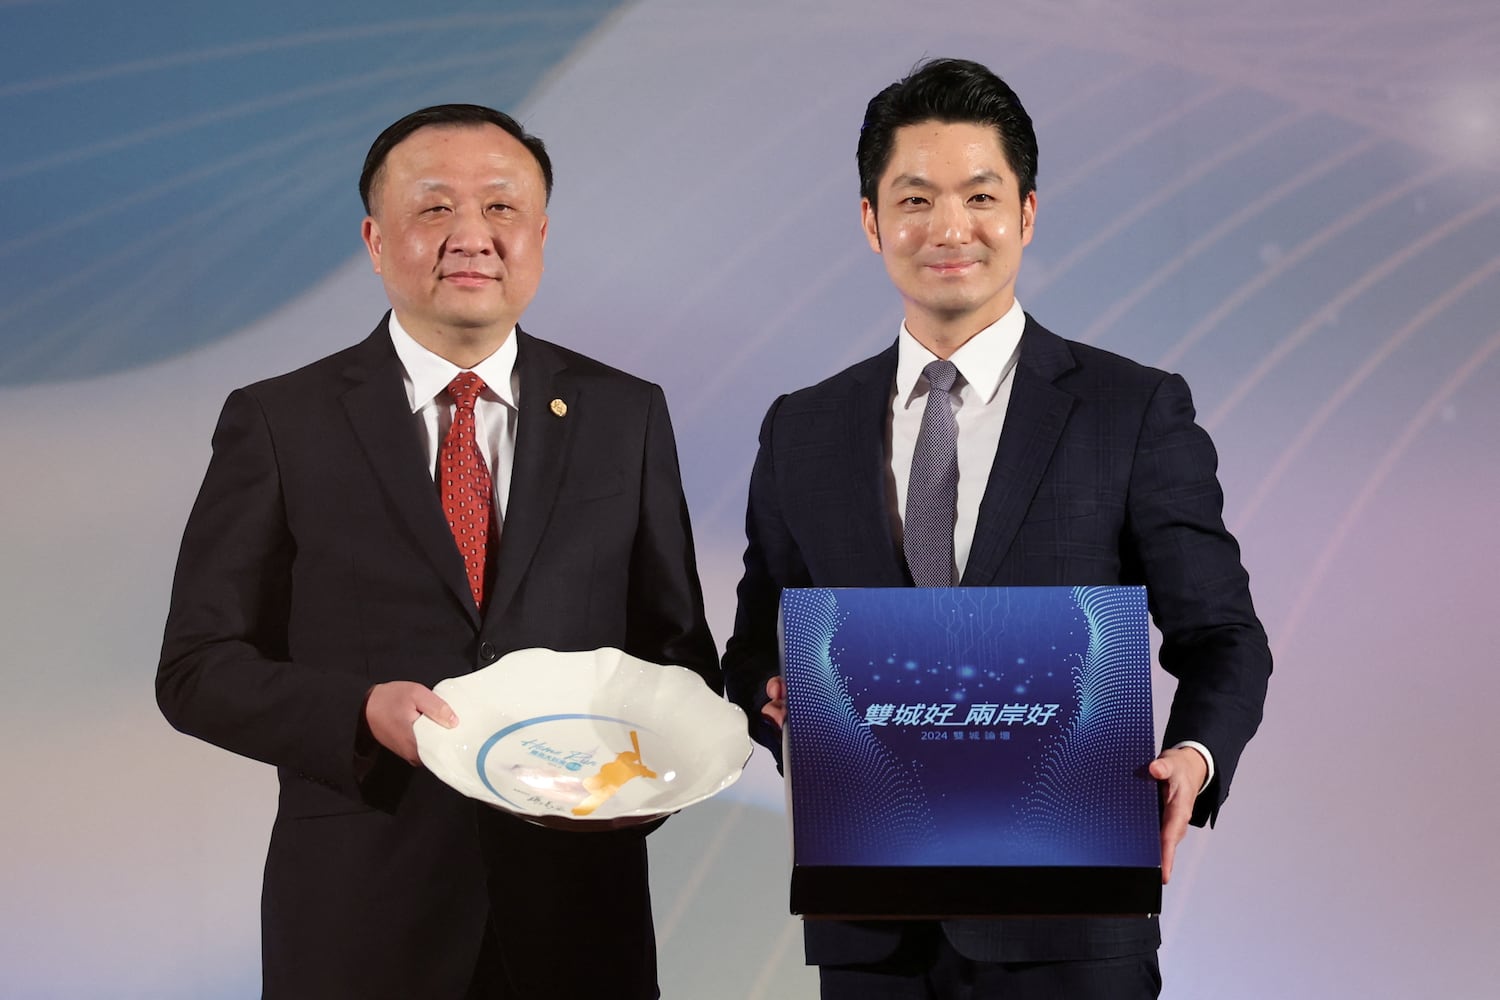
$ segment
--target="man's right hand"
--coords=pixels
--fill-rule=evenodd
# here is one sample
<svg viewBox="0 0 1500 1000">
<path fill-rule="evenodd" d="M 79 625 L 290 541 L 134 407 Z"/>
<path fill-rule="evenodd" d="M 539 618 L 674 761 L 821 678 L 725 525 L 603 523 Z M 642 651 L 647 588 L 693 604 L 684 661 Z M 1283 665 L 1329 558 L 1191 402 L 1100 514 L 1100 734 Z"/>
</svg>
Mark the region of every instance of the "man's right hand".
<svg viewBox="0 0 1500 1000">
<path fill-rule="evenodd" d="M 781 676 L 776 676 L 769 679 L 766 684 L 766 691 L 771 700 L 761 708 L 761 715 L 779 728 L 784 726 L 786 717 L 785 684 Z"/>
<path fill-rule="evenodd" d="M 457 716 L 449 706 L 430 689 L 419 683 L 407 681 L 394 681 L 375 685 L 368 693 L 364 713 L 371 735 L 382 745 L 413 766 L 421 764 L 413 727 L 417 717 L 426 716 L 445 728 L 454 728 L 458 722 Z"/>
</svg>

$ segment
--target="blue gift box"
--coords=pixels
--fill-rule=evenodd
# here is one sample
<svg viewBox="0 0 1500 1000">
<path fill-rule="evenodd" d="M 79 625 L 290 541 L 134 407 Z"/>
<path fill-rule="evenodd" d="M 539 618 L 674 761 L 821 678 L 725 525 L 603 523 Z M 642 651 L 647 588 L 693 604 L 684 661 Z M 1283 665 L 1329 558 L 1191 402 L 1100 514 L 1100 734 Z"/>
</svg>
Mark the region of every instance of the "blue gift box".
<svg viewBox="0 0 1500 1000">
<path fill-rule="evenodd" d="M 1158 791 L 1145 769 L 1155 755 L 1147 601 L 1144 587 L 785 589 L 781 601 L 782 660 L 788 700 L 785 753 L 793 837 L 792 911 L 809 916 L 882 917 L 1156 913 L 1161 903 Z"/>
</svg>

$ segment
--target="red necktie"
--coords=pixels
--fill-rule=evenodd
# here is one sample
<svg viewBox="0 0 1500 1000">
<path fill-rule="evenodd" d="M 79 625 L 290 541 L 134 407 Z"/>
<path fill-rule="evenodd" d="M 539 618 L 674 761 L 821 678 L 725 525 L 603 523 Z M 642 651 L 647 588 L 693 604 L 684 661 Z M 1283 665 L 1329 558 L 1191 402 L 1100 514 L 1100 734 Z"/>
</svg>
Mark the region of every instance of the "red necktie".
<svg viewBox="0 0 1500 1000">
<path fill-rule="evenodd" d="M 493 489 L 491 477 L 477 443 L 474 405 L 485 384 L 480 377 L 466 370 L 454 377 L 446 389 L 456 405 L 452 423 L 439 451 L 438 466 L 440 494 L 445 514 L 464 562 L 476 605 L 483 608 L 486 554 L 490 531 Z"/>
</svg>

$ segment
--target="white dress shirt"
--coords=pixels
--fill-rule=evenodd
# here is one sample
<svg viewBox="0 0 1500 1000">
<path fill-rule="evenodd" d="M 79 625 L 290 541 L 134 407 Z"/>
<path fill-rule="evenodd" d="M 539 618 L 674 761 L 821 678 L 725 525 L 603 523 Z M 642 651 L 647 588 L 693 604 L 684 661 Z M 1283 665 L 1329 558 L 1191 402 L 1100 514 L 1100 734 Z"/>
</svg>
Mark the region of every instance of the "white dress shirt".
<svg viewBox="0 0 1500 1000">
<path fill-rule="evenodd" d="M 949 359 L 959 371 L 951 395 L 957 427 L 957 456 L 958 460 L 957 513 L 954 535 L 955 579 L 961 579 L 972 544 L 979 510 L 1004 424 L 1025 317 L 1018 302 L 1004 316 L 963 344 Z M 922 369 L 938 357 L 917 341 L 902 323 L 898 341 L 898 363 L 886 441 L 888 459 L 887 493 L 893 536 L 899 544 L 904 538 L 904 514 L 913 455 L 926 403 L 928 383 Z"/>
<path fill-rule="evenodd" d="M 515 369 L 517 349 L 514 327 L 498 349 L 471 369 L 486 384 L 475 404 L 476 440 L 492 479 L 497 528 L 503 526 L 514 456 L 520 381 Z M 436 479 L 438 452 L 453 420 L 454 404 L 446 389 L 453 378 L 464 370 L 422 346 L 404 330 L 393 310 L 388 326 L 393 345 L 404 370 L 404 388 L 426 453 L 428 472 Z"/>
<path fill-rule="evenodd" d="M 954 537 L 955 579 L 961 579 L 971 549 L 979 511 L 1004 424 L 1025 322 L 1022 306 L 1016 301 L 998 321 L 973 336 L 949 357 L 959 374 L 949 394 L 957 426 L 958 488 Z M 898 341 L 898 364 L 886 437 L 888 507 L 894 539 L 901 545 L 904 539 L 904 514 L 912 461 L 929 388 L 922 369 L 938 357 L 916 340 L 902 323 Z M 1200 753 L 1208 767 L 1204 788 L 1214 777 L 1214 759 L 1206 746 L 1195 741 L 1182 741 L 1173 748 L 1190 747 Z"/>
</svg>

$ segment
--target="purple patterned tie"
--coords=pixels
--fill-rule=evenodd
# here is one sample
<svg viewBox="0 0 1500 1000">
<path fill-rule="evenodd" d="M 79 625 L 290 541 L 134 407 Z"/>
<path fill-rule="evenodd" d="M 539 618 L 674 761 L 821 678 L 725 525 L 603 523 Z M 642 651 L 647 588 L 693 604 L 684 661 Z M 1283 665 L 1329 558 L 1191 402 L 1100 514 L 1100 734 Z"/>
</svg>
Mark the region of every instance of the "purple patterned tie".
<svg viewBox="0 0 1500 1000">
<path fill-rule="evenodd" d="M 493 488 L 491 477 L 477 443 L 474 406 L 485 384 L 479 376 L 465 370 L 453 378 L 446 389 L 455 403 L 453 421 L 439 451 L 438 462 L 440 495 L 445 514 L 464 562 L 469 583 L 477 606 L 483 609 L 486 555 L 490 535 Z"/>
<path fill-rule="evenodd" d="M 956 442 L 957 430 L 950 394 L 958 373 L 953 362 L 937 359 L 922 370 L 930 386 L 914 452 L 908 487 L 904 523 L 904 547 L 908 565 L 915 584 L 920 587 L 945 587 L 954 585 L 955 565 L 953 539 L 956 516 L 958 469 Z"/>
</svg>

